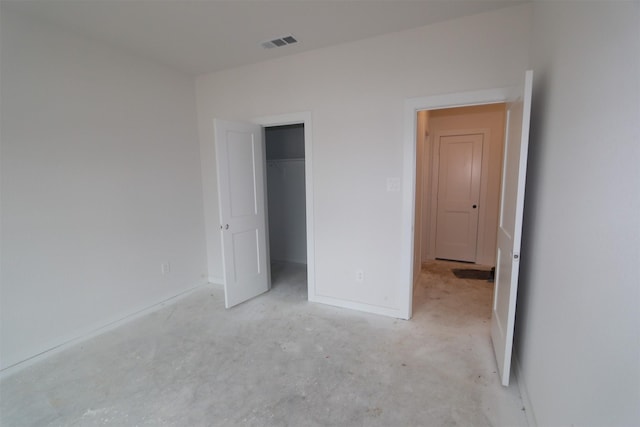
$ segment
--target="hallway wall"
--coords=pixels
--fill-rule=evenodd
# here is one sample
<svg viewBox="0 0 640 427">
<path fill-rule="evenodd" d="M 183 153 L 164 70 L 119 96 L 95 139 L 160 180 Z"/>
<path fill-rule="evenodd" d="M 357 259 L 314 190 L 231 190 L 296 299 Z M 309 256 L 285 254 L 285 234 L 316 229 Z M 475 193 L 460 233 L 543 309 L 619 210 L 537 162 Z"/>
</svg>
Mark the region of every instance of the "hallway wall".
<svg viewBox="0 0 640 427">
<path fill-rule="evenodd" d="M 416 119 L 416 171 L 414 227 L 413 282 L 415 287 L 421 273 L 423 260 L 426 260 L 426 255 L 423 238 L 425 234 L 423 230 L 426 225 L 424 221 L 424 211 L 427 207 L 429 202 L 427 199 L 424 184 L 429 182 L 424 172 L 429 168 L 424 165 L 428 164 L 428 154 L 429 138 L 428 134 L 429 124 L 429 111 L 418 111 Z"/>
</svg>

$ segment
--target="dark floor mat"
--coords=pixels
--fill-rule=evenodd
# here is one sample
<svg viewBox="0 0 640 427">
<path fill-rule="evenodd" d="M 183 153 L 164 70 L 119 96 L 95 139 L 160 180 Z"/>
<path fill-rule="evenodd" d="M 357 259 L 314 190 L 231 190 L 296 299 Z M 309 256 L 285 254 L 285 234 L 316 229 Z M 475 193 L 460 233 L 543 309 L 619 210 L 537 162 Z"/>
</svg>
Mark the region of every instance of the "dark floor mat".
<svg viewBox="0 0 640 427">
<path fill-rule="evenodd" d="M 488 281 L 493 281 L 493 276 L 492 271 L 487 270 L 469 269 L 452 269 L 452 271 L 456 277 L 463 279 L 483 280 Z"/>
</svg>

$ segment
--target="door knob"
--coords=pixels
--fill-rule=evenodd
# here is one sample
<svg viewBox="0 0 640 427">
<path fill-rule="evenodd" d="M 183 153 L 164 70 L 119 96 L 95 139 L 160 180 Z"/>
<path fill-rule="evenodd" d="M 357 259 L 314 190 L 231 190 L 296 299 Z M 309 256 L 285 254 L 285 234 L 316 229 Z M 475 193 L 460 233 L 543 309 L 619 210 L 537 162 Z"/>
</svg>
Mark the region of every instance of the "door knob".
<svg viewBox="0 0 640 427">
<path fill-rule="evenodd" d="M 472 209 L 476 209 L 477 207 L 478 206 L 474 204 L 472 207 L 474 208 Z"/>
</svg>

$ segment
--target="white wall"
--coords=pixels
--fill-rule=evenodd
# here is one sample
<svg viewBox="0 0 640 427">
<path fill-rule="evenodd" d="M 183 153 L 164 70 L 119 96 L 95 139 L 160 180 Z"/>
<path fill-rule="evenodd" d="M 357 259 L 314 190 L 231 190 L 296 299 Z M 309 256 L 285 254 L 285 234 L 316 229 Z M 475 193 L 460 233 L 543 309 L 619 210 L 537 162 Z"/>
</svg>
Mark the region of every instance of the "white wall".
<svg viewBox="0 0 640 427">
<path fill-rule="evenodd" d="M 533 109 L 517 320 L 516 349 L 521 367 L 521 381 L 526 387 L 539 426 L 640 426 L 640 58 L 640 35 L 639 2 L 540 2 L 534 5 L 533 25 L 534 105 Z"/>
<path fill-rule="evenodd" d="M 403 312 L 402 277 L 412 277 L 401 260 L 402 208 L 402 192 L 386 192 L 387 177 L 403 177 L 403 115 L 405 98 L 506 86 L 519 83 L 528 62 L 530 7 L 524 5 L 429 26 L 202 76 L 197 79 L 198 110 L 202 153 L 209 268 L 213 277 L 222 277 L 212 119 L 216 117 L 248 121 L 256 117 L 305 111 L 311 111 L 313 119 L 313 163 L 316 291 L 318 295 L 329 297 L 337 304 L 396 316 Z M 365 270 L 365 283 L 357 283 L 354 276 L 357 269 Z"/>
<path fill-rule="evenodd" d="M 1 307 L 1 367 L 7 367 L 203 283 L 206 273 L 204 231 L 194 88 L 191 78 L 20 16 L 3 8 L 1 26 L 2 238 Z M 170 262 L 171 274 L 160 275 L 160 264 Z"/>
</svg>

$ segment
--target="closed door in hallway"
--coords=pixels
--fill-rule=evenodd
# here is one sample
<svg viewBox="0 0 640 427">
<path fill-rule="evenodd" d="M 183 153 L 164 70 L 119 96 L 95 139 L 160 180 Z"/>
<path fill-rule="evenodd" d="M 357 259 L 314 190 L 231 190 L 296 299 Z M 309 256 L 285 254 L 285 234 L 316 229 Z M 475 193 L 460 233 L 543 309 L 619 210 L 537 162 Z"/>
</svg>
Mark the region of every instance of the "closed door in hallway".
<svg viewBox="0 0 640 427">
<path fill-rule="evenodd" d="M 436 258 L 472 262 L 476 261 L 480 191 L 484 133 L 478 133 L 442 135 L 438 137 L 438 150 L 439 156 L 437 177 L 438 181 L 436 232 Z"/>
</svg>

